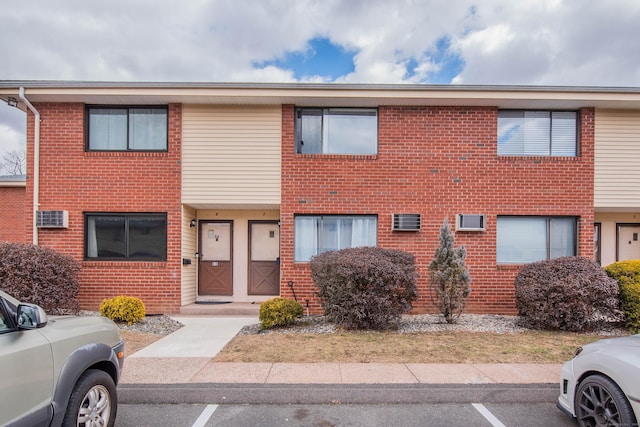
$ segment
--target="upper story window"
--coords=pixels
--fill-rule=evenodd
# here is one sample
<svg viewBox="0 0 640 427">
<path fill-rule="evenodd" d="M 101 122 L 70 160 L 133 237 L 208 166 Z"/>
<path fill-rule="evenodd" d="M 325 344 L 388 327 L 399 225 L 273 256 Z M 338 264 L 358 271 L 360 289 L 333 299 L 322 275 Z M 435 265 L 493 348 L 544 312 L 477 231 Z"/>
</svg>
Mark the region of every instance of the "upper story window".
<svg viewBox="0 0 640 427">
<path fill-rule="evenodd" d="M 121 214 L 97 213 L 99 214 L 85 214 L 85 258 L 95 260 L 139 260 L 162 261 L 167 260 L 167 216 L 163 213 L 159 214 L 153 213 L 139 213 Z"/>
<path fill-rule="evenodd" d="M 377 153 L 378 139 L 378 130 L 377 109 L 336 108 L 297 108 L 296 113 L 296 153 L 301 154 L 343 154 L 368 155 Z"/>
<path fill-rule="evenodd" d="M 294 234 L 295 262 L 309 261 L 312 256 L 326 251 L 365 246 L 377 246 L 377 216 L 366 215 L 346 216 L 337 215 L 313 216 L 301 215 L 294 218 Z"/>
<path fill-rule="evenodd" d="M 88 124 L 88 140 L 87 144 L 88 150 L 103 151 L 167 151 L 167 119 L 168 115 L 166 107 L 126 107 L 92 106 L 87 108 Z"/>
<path fill-rule="evenodd" d="M 548 217 L 526 216 L 498 216 L 497 221 L 497 262 L 508 264 L 521 264 L 567 256 L 575 256 L 577 252 L 577 217 Z"/>
<path fill-rule="evenodd" d="M 498 110 L 498 154 L 510 156 L 577 156 L 577 113 L 573 111 L 533 111 L 511 110 Z"/>
</svg>

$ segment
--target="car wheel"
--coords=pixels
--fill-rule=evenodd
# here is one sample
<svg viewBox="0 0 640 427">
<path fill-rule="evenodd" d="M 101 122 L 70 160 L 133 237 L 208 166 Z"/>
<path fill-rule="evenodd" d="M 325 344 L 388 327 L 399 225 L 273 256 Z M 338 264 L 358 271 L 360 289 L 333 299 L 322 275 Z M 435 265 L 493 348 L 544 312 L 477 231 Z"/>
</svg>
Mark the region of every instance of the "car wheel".
<svg viewBox="0 0 640 427">
<path fill-rule="evenodd" d="M 74 388 L 69 401 L 63 422 L 63 426 L 68 427 L 74 426 L 81 427 L 111 427 L 114 425 L 117 408 L 117 401 L 116 388 L 113 380 L 109 374 L 99 370 L 87 370 L 79 379 Z"/>
<path fill-rule="evenodd" d="M 583 380 L 577 390 L 575 401 L 575 410 L 577 419 L 579 426 L 627 426 L 635 425 L 636 421 L 631 407 L 622 390 L 610 379 L 602 375 L 591 375 Z"/>
</svg>

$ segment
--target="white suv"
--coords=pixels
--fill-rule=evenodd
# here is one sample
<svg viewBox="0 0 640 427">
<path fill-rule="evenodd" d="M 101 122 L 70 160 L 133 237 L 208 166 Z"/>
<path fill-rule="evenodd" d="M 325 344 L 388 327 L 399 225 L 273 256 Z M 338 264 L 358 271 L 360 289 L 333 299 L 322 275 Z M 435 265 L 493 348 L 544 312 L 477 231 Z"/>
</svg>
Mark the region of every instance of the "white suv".
<svg viewBox="0 0 640 427">
<path fill-rule="evenodd" d="M 24 304 L 0 290 L 0 397 L 0 426 L 114 426 L 117 409 L 116 385 L 119 379 L 124 359 L 124 345 L 118 327 L 109 319 L 102 317 L 85 317 L 65 316 L 48 319 L 43 309 L 35 304 Z"/>
</svg>

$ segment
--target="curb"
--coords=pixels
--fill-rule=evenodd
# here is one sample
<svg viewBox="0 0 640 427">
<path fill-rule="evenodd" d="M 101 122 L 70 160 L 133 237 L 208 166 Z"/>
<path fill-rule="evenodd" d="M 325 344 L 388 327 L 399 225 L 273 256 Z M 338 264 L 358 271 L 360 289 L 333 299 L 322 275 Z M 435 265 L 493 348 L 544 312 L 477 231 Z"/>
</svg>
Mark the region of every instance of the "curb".
<svg viewBox="0 0 640 427">
<path fill-rule="evenodd" d="M 363 404 L 432 403 L 531 403 L 535 402 L 552 403 L 557 400 L 559 392 L 557 384 L 402 384 L 286 384 L 282 385 L 250 384 L 124 384 L 117 387 L 119 404 L 297 404 Z"/>
</svg>

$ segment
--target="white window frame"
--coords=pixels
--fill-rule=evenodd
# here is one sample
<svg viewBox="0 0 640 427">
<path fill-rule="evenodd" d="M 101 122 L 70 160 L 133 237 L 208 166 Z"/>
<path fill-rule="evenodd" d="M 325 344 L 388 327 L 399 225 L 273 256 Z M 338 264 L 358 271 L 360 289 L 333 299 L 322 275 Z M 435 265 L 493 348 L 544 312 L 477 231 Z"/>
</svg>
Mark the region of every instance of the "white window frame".
<svg viewBox="0 0 640 427">
<path fill-rule="evenodd" d="M 297 154 L 326 154 L 349 155 L 376 155 L 378 150 L 378 113 L 376 108 L 296 108 L 296 123 L 295 142 Z M 313 124 L 311 118 L 316 118 Z"/>
<path fill-rule="evenodd" d="M 505 156 L 537 156 L 560 157 L 576 157 L 578 153 L 579 141 L 578 135 L 579 111 L 516 110 L 498 110 L 498 155 Z"/>
<path fill-rule="evenodd" d="M 312 256 L 328 251 L 354 247 L 377 246 L 377 232 L 378 220 L 377 215 L 295 215 L 294 220 L 294 262 L 308 262 Z"/>
<path fill-rule="evenodd" d="M 496 260 L 498 264 L 523 264 L 565 256 L 577 256 L 578 236 L 578 217 L 570 216 L 497 216 L 496 245 Z M 571 235 L 565 236 L 560 234 L 564 230 L 570 230 Z"/>
</svg>

